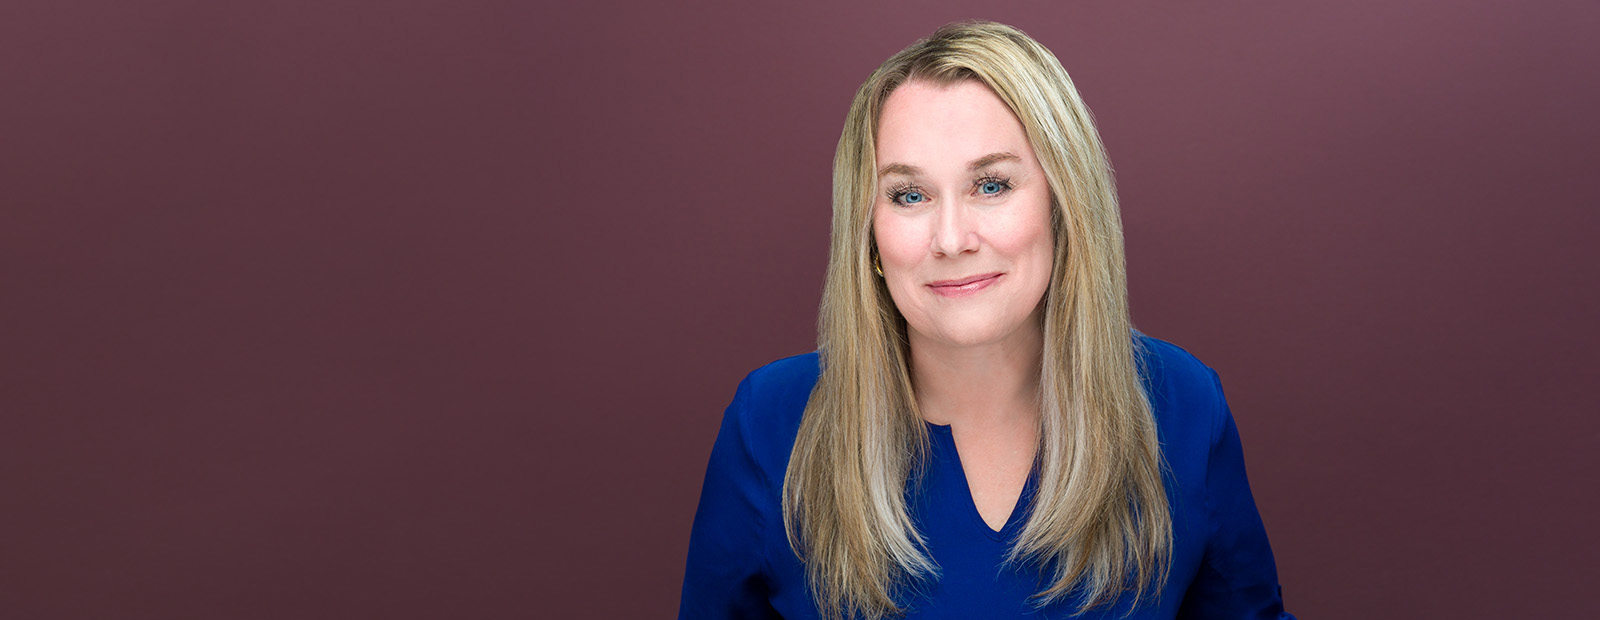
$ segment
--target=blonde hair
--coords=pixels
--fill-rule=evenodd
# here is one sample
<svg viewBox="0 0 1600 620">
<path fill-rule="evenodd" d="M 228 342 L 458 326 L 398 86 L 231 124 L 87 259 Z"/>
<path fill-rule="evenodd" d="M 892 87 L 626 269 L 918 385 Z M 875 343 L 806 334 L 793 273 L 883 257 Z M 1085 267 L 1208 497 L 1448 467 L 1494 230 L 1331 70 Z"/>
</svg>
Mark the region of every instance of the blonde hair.
<svg viewBox="0 0 1600 620">
<path fill-rule="evenodd" d="M 805 564 L 816 603 L 825 617 L 881 617 L 904 612 L 895 599 L 939 572 L 907 511 L 906 484 L 922 472 L 930 441 L 910 383 L 905 323 L 868 258 L 872 250 L 871 213 L 876 191 L 875 135 L 883 103 L 895 88 L 913 79 L 945 84 L 974 79 L 990 88 L 1019 119 L 1049 180 L 1053 204 L 1054 266 L 1045 302 L 1037 463 L 1041 473 L 1029 516 L 1007 558 L 1007 563 L 1030 563 L 1049 575 L 1049 586 L 1033 597 L 1039 607 L 1081 594 L 1080 612 L 1116 601 L 1125 590 L 1133 590 L 1135 607 L 1145 593 L 1164 587 L 1172 548 L 1171 517 L 1162 481 L 1162 460 L 1151 408 L 1140 382 L 1127 303 L 1121 224 L 1110 166 L 1089 113 L 1063 68 L 1051 52 L 1015 28 L 991 22 L 949 24 L 888 59 L 856 92 L 836 151 L 830 257 L 819 318 L 821 374 L 807 404 L 783 484 L 783 516 L 790 545 Z"/>
</svg>

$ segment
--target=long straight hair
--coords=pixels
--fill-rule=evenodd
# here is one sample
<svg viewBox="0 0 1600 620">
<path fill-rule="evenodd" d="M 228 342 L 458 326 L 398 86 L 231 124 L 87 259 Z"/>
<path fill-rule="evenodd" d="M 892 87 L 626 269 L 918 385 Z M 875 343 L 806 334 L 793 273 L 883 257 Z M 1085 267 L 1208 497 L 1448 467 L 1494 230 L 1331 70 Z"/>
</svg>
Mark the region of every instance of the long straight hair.
<svg viewBox="0 0 1600 620">
<path fill-rule="evenodd" d="M 910 382 L 905 322 L 871 265 L 876 129 L 884 102 L 895 88 L 913 79 L 945 84 L 974 79 L 993 91 L 1021 121 L 1051 186 L 1054 264 L 1045 302 L 1037 465 L 1041 473 L 1028 518 L 1005 561 L 1037 567 L 1048 586 L 1032 598 L 1040 607 L 1079 595 L 1079 612 L 1115 602 L 1130 589 L 1134 602 L 1165 585 L 1172 547 L 1172 522 L 1161 476 L 1162 460 L 1151 407 L 1141 387 L 1128 308 L 1121 222 L 1110 166 L 1088 110 L 1055 55 L 1017 29 L 988 21 L 947 25 L 889 59 L 857 90 L 834 159 L 830 258 L 819 316 L 820 377 L 810 396 L 783 483 L 783 516 L 790 546 L 804 562 L 817 607 L 828 618 L 878 618 L 903 613 L 898 598 L 940 573 L 907 511 L 908 484 L 922 473 L 930 442 Z"/>
</svg>

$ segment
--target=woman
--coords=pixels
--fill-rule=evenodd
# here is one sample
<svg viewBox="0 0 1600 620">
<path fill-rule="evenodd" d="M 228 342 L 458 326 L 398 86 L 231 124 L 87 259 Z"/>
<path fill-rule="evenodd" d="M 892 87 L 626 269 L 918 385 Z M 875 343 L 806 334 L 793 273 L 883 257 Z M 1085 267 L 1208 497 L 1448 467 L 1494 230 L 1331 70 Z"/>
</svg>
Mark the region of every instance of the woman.
<svg viewBox="0 0 1600 620">
<path fill-rule="evenodd" d="M 1049 51 L 1012 27 L 980 22 L 947 26 L 892 57 L 865 82 L 852 104 L 835 159 L 831 253 L 820 317 L 819 352 L 776 361 L 742 381 L 716 440 L 693 529 L 680 618 L 998 618 L 1003 617 L 1284 618 L 1270 547 L 1246 481 L 1239 440 L 1215 373 L 1180 348 L 1133 331 L 1128 316 L 1120 219 L 1109 165 L 1090 117 L 1063 68 Z"/>
</svg>

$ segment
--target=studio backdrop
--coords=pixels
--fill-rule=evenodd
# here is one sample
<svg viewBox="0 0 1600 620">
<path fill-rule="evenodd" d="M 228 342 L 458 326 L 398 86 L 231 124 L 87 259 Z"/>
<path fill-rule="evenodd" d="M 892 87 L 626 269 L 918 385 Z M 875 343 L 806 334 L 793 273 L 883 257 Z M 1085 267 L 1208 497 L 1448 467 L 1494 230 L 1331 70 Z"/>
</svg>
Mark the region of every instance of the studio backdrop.
<svg viewBox="0 0 1600 620">
<path fill-rule="evenodd" d="M 661 618 L 675 614 L 695 502 L 718 423 L 742 376 L 769 361 L 815 349 L 815 321 L 828 247 L 832 156 L 852 93 L 883 59 L 947 22 L 980 17 L 1018 26 L 1058 54 L 1093 113 L 1115 169 L 1125 229 L 1133 322 L 1142 331 L 1185 347 L 1219 372 L 1244 442 L 1250 481 L 1274 547 L 1287 607 L 1302 618 L 1594 617 L 1599 418 L 1595 404 L 1600 119 L 1600 6 L 1574 2 L 665 3 L 428 1 L 352 2 L 21 2 L 0 7 L 0 494 L 0 615 L 19 618 Z"/>
</svg>

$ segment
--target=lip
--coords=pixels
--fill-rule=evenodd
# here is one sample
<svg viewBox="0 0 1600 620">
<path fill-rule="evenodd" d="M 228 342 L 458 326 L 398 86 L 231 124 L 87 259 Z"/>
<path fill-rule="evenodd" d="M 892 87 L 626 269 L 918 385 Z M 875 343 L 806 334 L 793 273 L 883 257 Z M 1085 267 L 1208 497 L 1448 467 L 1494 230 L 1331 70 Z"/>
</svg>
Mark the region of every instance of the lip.
<svg viewBox="0 0 1600 620">
<path fill-rule="evenodd" d="M 990 286 L 999 280 L 1004 275 L 999 272 L 993 272 L 949 280 L 934 282 L 927 285 L 935 293 L 948 297 L 960 297 L 976 293 Z"/>
</svg>

